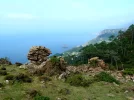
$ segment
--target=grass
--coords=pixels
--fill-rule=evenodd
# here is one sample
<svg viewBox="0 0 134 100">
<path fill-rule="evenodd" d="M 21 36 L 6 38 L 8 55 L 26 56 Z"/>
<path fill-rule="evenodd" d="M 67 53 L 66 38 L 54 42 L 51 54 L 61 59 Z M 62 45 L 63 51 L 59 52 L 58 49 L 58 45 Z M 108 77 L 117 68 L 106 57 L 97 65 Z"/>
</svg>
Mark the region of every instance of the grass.
<svg viewBox="0 0 134 100">
<path fill-rule="evenodd" d="M 10 85 L 5 84 L 4 79 L 5 76 L 0 76 L 0 83 L 2 83 L 4 84 L 4 88 L 2 89 L 0 89 L 0 100 L 4 100 L 6 98 L 11 98 L 14 100 L 35 100 L 33 99 L 28 97 L 26 93 L 27 90 L 34 89 L 40 92 L 41 95 L 45 97 L 49 97 L 50 99 L 51 100 L 56 100 L 56 98 L 61 97 L 67 98 L 67 100 L 89 100 L 87 99 L 94 100 L 127 100 L 127 97 L 134 97 L 134 92 L 123 93 L 126 92 L 123 90 L 125 87 L 132 86 L 134 85 L 134 83 L 130 82 L 122 84 L 118 85 L 120 86 L 116 86 L 112 83 L 102 82 L 95 82 L 87 87 L 81 87 L 70 86 L 69 84 L 55 78 L 56 77 L 51 77 L 51 81 L 48 81 L 44 83 L 41 83 L 38 76 L 32 76 L 30 77 L 34 80 L 33 81 L 32 83 L 22 83 L 16 82 L 12 85 L 8 84 Z M 13 66 L 6 66 L 6 68 L 9 76 L 10 75 L 17 75 L 20 73 L 27 73 L 27 70 L 19 69 L 18 67 L 11 65 Z M 60 90 L 65 88 L 69 90 L 70 92 L 69 94 L 65 95 L 64 95 L 61 93 L 59 93 Z M 115 96 L 111 97 L 113 96 L 108 96 L 108 94 L 111 94 Z M 83 75 L 86 77 L 88 77 L 88 75 Z"/>
</svg>

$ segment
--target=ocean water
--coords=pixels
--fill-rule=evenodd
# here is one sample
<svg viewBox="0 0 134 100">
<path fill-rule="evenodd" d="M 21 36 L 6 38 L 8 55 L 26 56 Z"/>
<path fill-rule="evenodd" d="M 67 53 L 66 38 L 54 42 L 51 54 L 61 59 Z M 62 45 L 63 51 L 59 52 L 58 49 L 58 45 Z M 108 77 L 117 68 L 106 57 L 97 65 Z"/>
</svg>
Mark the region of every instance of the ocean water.
<svg viewBox="0 0 134 100">
<path fill-rule="evenodd" d="M 67 50 L 68 50 L 73 47 L 83 44 L 93 38 L 95 36 L 92 36 L 88 34 L 82 34 L 74 33 L 76 34 L 66 33 L 47 33 L 40 33 L 34 32 L 32 33 L 22 33 L 8 34 L 4 34 L 0 33 L 0 58 L 3 57 L 8 57 L 12 63 L 19 62 L 24 63 L 28 62 L 27 57 L 28 52 L 31 47 L 34 46 L 38 46 L 40 45 L 50 49 L 52 53 L 53 54 L 57 53 L 61 53 Z M 65 45 L 69 48 L 63 48 L 63 47 Z"/>
</svg>

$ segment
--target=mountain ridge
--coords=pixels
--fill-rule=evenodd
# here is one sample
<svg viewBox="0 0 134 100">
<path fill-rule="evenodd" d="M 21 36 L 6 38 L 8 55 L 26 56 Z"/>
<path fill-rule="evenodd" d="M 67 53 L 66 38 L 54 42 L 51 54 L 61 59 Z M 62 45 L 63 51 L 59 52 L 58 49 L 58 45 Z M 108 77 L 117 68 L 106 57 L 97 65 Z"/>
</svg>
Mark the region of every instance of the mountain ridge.
<svg viewBox="0 0 134 100">
<path fill-rule="evenodd" d="M 79 50 L 84 47 L 90 44 L 100 43 L 100 42 L 104 41 L 108 42 L 109 41 L 109 37 L 112 35 L 117 36 L 119 31 L 122 30 L 120 31 L 125 31 L 128 29 L 126 28 L 120 28 L 118 29 L 105 29 L 98 33 L 97 37 L 89 41 L 84 44 L 77 46 L 69 50 L 62 53 L 64 55 L 62 56 L 73 55 L 78 55 L 79 54 Z"/>
</svg>

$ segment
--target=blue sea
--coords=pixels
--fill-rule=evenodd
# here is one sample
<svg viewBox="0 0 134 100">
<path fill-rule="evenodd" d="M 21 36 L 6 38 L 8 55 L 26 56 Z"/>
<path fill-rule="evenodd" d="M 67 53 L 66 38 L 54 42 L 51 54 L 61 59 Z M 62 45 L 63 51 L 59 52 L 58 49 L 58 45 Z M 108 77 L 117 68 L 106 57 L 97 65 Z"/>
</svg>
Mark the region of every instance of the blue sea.
<svg viewBox="0 0 134 100">
<path fill-rule="evenodd" d="M 93 35 L 86 34 L 82 34 L 74 33 L 76 34 L 70 33 L 47 33 L 43 32 L 41 33 L 35 32 L 29 33 L 25 33 L 19 32 L 21 33 L 16 32 L 16 34 L 14 31 L 14 34 L 6 33 L 4 34 L 0 33 L 0 58 L 3 57 L 8 57 L 12 63 L 19 62 L 24 63 L 28 62 L 27 57 L 27 53 L 28 55 L 29 50 L 32 46 L 36 46 L 40 45 L 50 49 L 52 53 L 53 54 L 57 53 L 61 53 L 72 48 L 73 47 L 80 45 L 85 43 L 94 37 Z M 63 48 L 63 47 L 65 45 L 69 48 Z"/>
</svg>

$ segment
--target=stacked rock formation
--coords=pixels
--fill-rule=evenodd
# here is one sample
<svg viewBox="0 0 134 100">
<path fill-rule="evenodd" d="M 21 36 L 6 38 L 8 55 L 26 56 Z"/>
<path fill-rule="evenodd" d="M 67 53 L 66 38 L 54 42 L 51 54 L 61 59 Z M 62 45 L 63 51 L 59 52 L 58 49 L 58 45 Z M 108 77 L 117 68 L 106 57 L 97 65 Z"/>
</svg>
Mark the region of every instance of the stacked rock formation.
<svg viewBox="0 0 134 100">
<path fill-rule="evenodd" d="M 51 54 L 51 51 L 49 49 L 42 46 L 33 46 L 30 50 L 27 57 L 29 58 L 27 59 L 31 61 L 30 62 L 34 64 L 39 65 L 43 62 L 47 60 L 49 55 Z"/>
<path fill-rule="evenodd" d="M 28 68 L 28 69 L 31 74 L 35 74 L 40 75 L 41 73 L 41 75 L 45 74 L 50 75 L 56 75 L 61 74 L 61 73 L 66 71 L 66 61 L 65 63 L 64 58 L 60 57 L 61 58 L 55 57 L 57 56 L 48 59 L 48 57 L 51 53 L 52 52 L 48 49 L 44 47 L 40 46 L 35 46 L 31 48 L 29 52 L 27 58 L 28 56 L 28 60 L 31 60 L 29 61 L 31 62 L 26 65 L 20 67 L 27 68 Z"/>
</svg>

